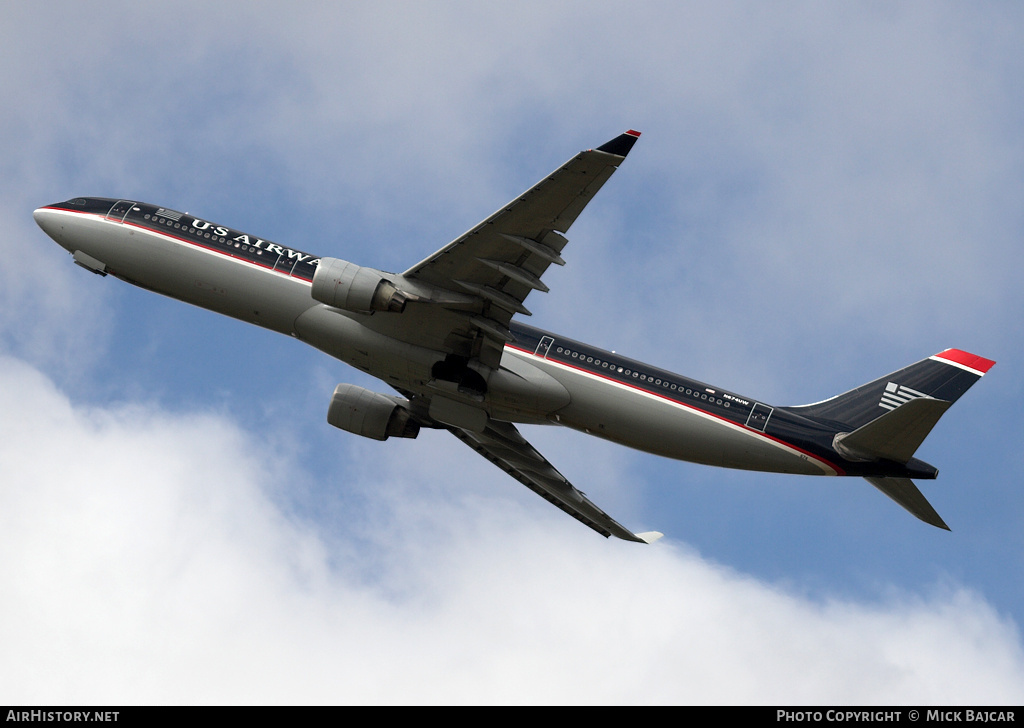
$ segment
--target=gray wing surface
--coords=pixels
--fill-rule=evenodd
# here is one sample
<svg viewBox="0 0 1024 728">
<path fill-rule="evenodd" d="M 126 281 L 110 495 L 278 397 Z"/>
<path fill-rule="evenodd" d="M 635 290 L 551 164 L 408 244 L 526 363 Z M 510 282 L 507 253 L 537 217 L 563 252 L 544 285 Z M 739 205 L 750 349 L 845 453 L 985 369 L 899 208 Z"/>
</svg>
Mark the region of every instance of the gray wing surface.
<svg viewBox="0 0 1024 728">
<path fill-rule="evenodd" d="M 508 327 L 513 314 L 531 315 L 523 303 L 532 290 L 548 291 L 541 278 L 551 264 L 564 265 L 561 253 L 567 242 L 563 235 L 630 151 L 640 133 L 630 130 L 596 149 L 581 152 L 534 186 L 449 244 L 403 273 L 402 277 L 476 299 L 478 306 L 460 316 L 451 320 L 451 330 L 436 332 L 453 353 L 478 359 L 488 366 L 497 368 L 504 344 L 511 339 Z"/>
<path fill-rule="evenodd" d="M 568 241 L 563 235 L 631 150 L 640 133 L 630 130 L 597 148 L 581 152 L 510 203 L 432 255 L 403 273 L 401 278 L 447 292 L 428 302 L 413 330 L 394 333 L 419 336 L 418 343 L 480 363 L 492 369 L 499 369 L 505 343 L 513 340 L 508 328 L 514 314 L 531 315 L 523 303 L 532 290 L 549 291 L 541 279 L 551 264 L 564 265 L 561 253 Z M 562 510 L 604 536 L 614 536 L 629 541 L 649 543 L 662 536 L 656 532 L 634 534 L 606 514 L 577 489 L 532 446 L 511 423 L 489 420 L 480 430 L 442 423 L 426 415 L 508 474 Z M 433 411 L 429 404 L 439 396 L 410 396 L 423 413 Z"/>
<path fill-rule="evenodd" d="M 605 537 L 613 536 L 633 542 L 650 543 L 663 535 L 657 532 L 635 534 L 614 520 L 587 498 L 585 494 L 577 489 L 534 448 L 522 436 L 512 423 L 492 422 L 481 432 L 474 432 L 460 428 L 448 427 L 454 435 L 501 469 L 548 501 Z"/>
<path fill-rule="evenodd" d="M 946 530 L 950 529 L 910 478 L 888 477 L 866 477 L 865 479 L 897 503 L 919 519 L 929 524 Z"/>
</svg>

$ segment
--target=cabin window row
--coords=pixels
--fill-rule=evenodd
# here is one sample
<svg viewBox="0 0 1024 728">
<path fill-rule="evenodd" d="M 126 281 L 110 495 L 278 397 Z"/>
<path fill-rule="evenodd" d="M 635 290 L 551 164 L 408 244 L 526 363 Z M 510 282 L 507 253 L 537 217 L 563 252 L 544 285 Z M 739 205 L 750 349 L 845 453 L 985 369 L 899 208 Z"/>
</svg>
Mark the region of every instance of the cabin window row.
<svg viewBox="0 0 1024 728">
<path fill-rule="evenodd" d="M 686 388 L 680 385 L 619 366 L 612 363 L 559 346 L 557 349 L 557 353 L 563 353 L 570 357 L 634 378 L 659 386 L 726 407 L 730 406 L 729 402 L 701 392 L 691 388 Z"/>
<path fill-rule="evenodd" d="M 146 214 L 144 219 L 150 219 L 160 224 L 165 224 L 176 229 L 180 229 L 185 232 L 192 234 L 200 233 L 202 237 L 231 246 L 233 244 L 224 237 L 201 231 L 180 223 L 154 215 Z M 254 252 L 258 255 L 263 255 L 263 250 L 240 243 L 234 242 L 233 247 L 238 248 L 246 252 Z"/>
</svg>

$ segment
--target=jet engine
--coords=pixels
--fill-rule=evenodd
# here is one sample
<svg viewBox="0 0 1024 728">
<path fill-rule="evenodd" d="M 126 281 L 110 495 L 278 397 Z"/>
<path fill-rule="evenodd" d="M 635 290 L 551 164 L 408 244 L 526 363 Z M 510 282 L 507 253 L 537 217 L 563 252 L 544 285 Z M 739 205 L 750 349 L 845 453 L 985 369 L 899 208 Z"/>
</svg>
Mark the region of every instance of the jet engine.
<svg viewBox="0 0 1024 728">
<path fill-rule="evenodd" d="M 320 259 L 318 266 L 313 278 L 311 295 L 316 300 L 331 306 L 349 311 L 364 313 L 376 311 L 402 312 L 411 296 L 402 292 L 380 271 L 372 268 L 359 266 L 343 260 L 326 257 Z"/>
<path fill-rule="evenodd" d="M 419 432 L 420 426 L 411 416 L 408 400 L 377 393 L 351 384 L 339 384 L 334 391 L 328 411 L 327 421 L 331 425 L 355 434 L 381 441 L 385 440 L 390 436 L 409 438 L 416 438 Z"/>
</svg>

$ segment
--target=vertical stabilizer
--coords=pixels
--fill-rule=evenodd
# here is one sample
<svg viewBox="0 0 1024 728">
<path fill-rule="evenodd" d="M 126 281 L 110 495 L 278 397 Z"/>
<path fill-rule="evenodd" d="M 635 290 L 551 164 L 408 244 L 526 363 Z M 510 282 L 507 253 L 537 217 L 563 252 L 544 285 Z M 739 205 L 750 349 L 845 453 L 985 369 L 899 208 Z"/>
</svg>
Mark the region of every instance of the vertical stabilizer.
<svg viewBox="0 0 1024 728">
<path fill-rule="evenodd" d="M 844 430 L 855 430 L 915 399 L 932 398 L 952 404 L 988 371 L 996 362 L 956 349 L 947 350 L 844 393 L 818 403 L 788 408 L 798 414 L 827 421 Z"/>
<path fill-rule="evenodd" d="M 880 473 L 902 464 L 913 477 L 934 477 L 938 473 L 932 466 L 912 458 L 915 452 L 947 409 L 994 365 L 994 361 L 957 349 L 949 349 L 849 391 L 821 402 L 786 409 L 814 419 L 837 430 L 832 447 L 847 460 L 866 463 L 871 470 L 876 465 Z M 945 530 L 950 529 L 909 477 L 877 476 L 866 476 L 866 480 L 922 521 Z"/>
</svg>

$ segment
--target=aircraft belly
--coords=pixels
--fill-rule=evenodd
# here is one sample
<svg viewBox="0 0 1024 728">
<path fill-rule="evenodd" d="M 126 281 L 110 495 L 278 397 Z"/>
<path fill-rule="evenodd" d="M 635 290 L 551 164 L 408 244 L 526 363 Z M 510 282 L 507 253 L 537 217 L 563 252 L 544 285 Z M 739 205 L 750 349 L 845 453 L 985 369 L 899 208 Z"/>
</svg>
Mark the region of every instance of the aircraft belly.
<svg viewBox="0 0 1024 728">
<path fill-rule="evenodd" d="M 445 345 L 449 351 L 468 355 L 472 348 L 474 329 L 471 333 L 466 323 L 467 317 L 464 312 L 448 310 L 442 306 L 414 302 L 410 302 L 400 315 L 376 315 L 365 317 L 364 325 L 382 335 L 401 340 L 413 345 L 431 349 L 441 344 Z M 463 335 L 455 333 L 465 328 L 467 332 Z"/>
<path fill-rule="evenodd" d="M 671 458 L 730 468 L 822 475 L 825 470 L 814 459 L 800 451 L 764 434 L 664 398 L 545 361 L 545 370 L 562 383 L 570 394 L 571 403 L 557 412 L 556 419 L 559 423 L 636 449 Z"/>
<path fill-rule="evenodd" d="M 563 408 L 570 403 L 571 397 L 565 387 L 556 379 L 525 360 L 514 352 L 510 352 L 502 358 L 501 368 L 491 373 L 487 381 L 487 403 L 492 416 L 505 421 L 528 422 L 547 421 L 550 414 Z"/>
<path fill-rule="evenodd" d="M 308 284 L 291 278 L 185 244 L 177 243 L 147 231 L 127 228 L 123 238 L 125 242 L 106 262 L 113 273 L 138 285 L 216 312 L 287 334 L 294 333 L 293 322 L 306 308 L 316 304 L 310 297 Z"/>
<path fill-rule="evenodd" d="M 318 303 L 304 311 L 294 322 L 295 333 L 303 341 L 336 358 L 394 385 L 419 389 L 422 384 L 430 380 L 433 365 L 444 358 L 440 352 L 400 341 L 372 330 L 363 324 L 360 318 L 370 318 L 370 314 L 352 314 Z"/>
</svg>

